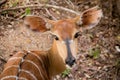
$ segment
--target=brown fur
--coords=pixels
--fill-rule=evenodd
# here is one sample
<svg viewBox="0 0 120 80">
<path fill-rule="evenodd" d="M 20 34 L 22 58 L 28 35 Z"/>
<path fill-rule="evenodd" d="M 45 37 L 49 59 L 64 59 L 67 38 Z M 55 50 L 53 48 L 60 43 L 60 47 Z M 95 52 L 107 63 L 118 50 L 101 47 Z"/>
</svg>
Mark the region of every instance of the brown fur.
<svg viewBox="0 0 120 80">
<path fill-rule="evenodd" d="M 83 12 L 82 16 L 78 16 L 75 18 L 71 19 L 67 19 L 55 21 L 49 21 L 51 20 L 47 21 L 53 25 L 53 26 L 51 29 L 51 33 L 57 37 L 59 39 L 57 40 L 54 39 L 51 49 L 47 51 L 35 51 L 27 52 L 29 51 L 19 52 L 13 56 L 18 58 L 17 60 L 8 60 L 7 64 L 6 64 L 4 69 L 1 75 L 0 74 L 0 79 L 5 78 L 3 77 L 12 75 L 16 76 L 23 77 L 29 80 L 33 80 L 35 79 L 28 74 L 24 72 L 20 72 L 18 71 L 19 69 L 17 68 L 12 67 L 7 69 L 6 68 L 12 65 L 18 65 L 20 68 L 21 69 L 24 69 L 31 72 L 37 79 L 38 80 L 51 80 L 53 76 L 54 76 L 62 72 L 66 69 L 66 65 L 65 61 L 68 55 L 67 50 L 68 50 L 66 45 L 65 40 L 68 40 L 69 42 L 69 50 L 71 50 L 71 55 L 75 57 L 77 53 L 77 39 L 74 37 L 76 33 L 80 31 L 79 28 L 78 24 L 77 26 L 78 20 L 80 20 L 82 21 L 81 24 L 83 27 L 84 29 L 84 26 L 89 28 L 90 27 L 94 27 L 99 21 L 102 16 L 102 11 L 97 9 L 97 7 L 95 7 Z M 41 32 L 48 31 L 48 30 L 45 25 L 45 21 L 41 18 L 36 16 L 27 16 L 24 20 L 24 22 L 25 24 L 30 26 L 31 29 L 36 30 Z M 42 77 L 39 73 L 38 69 L 36 69 L 36 67 L 30 63 L 25 61 L 22 62 L 21 63 L 22 59 L 19 59 L 19 57 L 23 57 L 24 59 L 25 60 L 29 60 L 34 62 L 39 68 L 43 76 L 43 79 Z M 37 55 L 40 57 L 42 61 L 35 57 L 37 56 L 32 55 L 32 53 Z M 7 80 L 15 80 L 15 78 L 10 78 L 8 79 L 4 79 Z"/>
<path fill-rule="evenodd" d="M 31 16 L 27 17 L 23 20 L 26 22 L 24 22 L 26 26 L 31 27 L 29 28 L 35 31 L 45 32 L 47 29 L 45 26 L 46 23 L 45 22 L 43 19 L 37 16 L 33 17 L 34 16 Z"/>
<path fill-rule="evenodd" d="M 55 34 L 60 36 L 59 37 L 63 40 L 67 39 L 65 38 L 72 39 L 73 39 L 73 35 L 76 34 L 74 33 L 78 31 L 76 29 L 77 27 L 74 22 L 72 22 L 69 20 L 60 20 L 54 24 L 54 27 L 52 31 L 54 32 L 58 32 Z"/>
<path fill-rule="evenodd" d="M 59 57 L 58 52 L 56 48 L 56 44 L 54 43 L 53 42 L 53 46 L 49 51 L 45 52 L 47 51 L 30 51 L 32 52 L 28 54 L 26 58 L 24 59 L 26 60 L 30 60 L 32 61 L 39 66 L 39 69 L 41 70 L 43 77 L 44 75 L 44 80 L 50 80 L 52 79 L 52 75 L 53 76 L 60 73 L 65 70 L 65 65 L 62 61 L 62 58 Z M 18 72 L 18 68 L 15 68 L 13 67 L 6 70 L 5 70 L 8 66 L 15 65 L 19 65 L 19 64 L 21 60 L 22 59 L 17 59 L 19 60 L 11 60 L 6 63 L 4 70 L 0 76 L 0 79 L 6 76 L 12 75 L 16 76 Z M 39 74 L 38 70 L 34 67 L 36 66 L 29 64 L 31 63 L 24 62 L 23 61 L 22 66 L 21 68 L 29 71 L 36 76 L 38 80 L 43 80 Z M 23 77 L 29 80 L 33 80 L 34 79 L 27 74 L 23 72 L 20 72 L 19 77 Z M 14 57 L 23 57 L 27 53 L 29 52 L 25 51 L 23 52 L 19 52 L 17 53 L 12 57 L 10 59 Z M 36 58 L 36 57 L 31 54 L 31 53 L 35 54 L 36 54 L 42 59 L 43 63 Z M 5 79 L 8 80 L 13 80 L 11 79 L 16 80 L 12 78 L 11 78 L 9 79 Z M 59 62 L 59 66 L 58 64 Z M 43 66 L 45 67 L 42 67 Z"/>
<path fill-rule="evenodd" d="M 47 60 L 48 56 L 47 58 L 44 54 L 46 54 L 46 52 L 36 51 L 32 51 L 26 56 L 25 60 L 30 60 L 34 62 L 39 68 L 41 71 L 44 78 L 44 80 L 49 80 L 50 80 L 50 78 L 49 73 L 47 68 L 49 68 L 46 66 L 49 66 L 49 61 L 47 61 L 48 59 Z M 6 64 L 4 69 L 5 71 L 4 70 L 0 76 L 0 79 L 5 76 L 12 75 L 16 76 L 18 72 L 18 68 L 14 67 L 9 68 L 6 70 L 5 70 L 8 66 L 17 65 L 19 66 L 21 59 L 18 59 L 14 60 L 9 60 L 11 61 L 8 60 L 7 64 Z M 43 80 L 41 77 L 41 75 L 39 73 L 38 69 L 33 65 L 32 64 L 25 61 L 24 61 L 21 66 L 21 69 L 24 69 L 29 71 L 37 77 L 37 80 Z M 33 77 L 32 77 L 28 74 L 27 74 L 24 72 L 20 72 L 19 75 L 19 77 L 23 77 L 29 80 L 34 80 Z M 25 51 L 23 52 L 19 52 L 15 54 L 12 58 L 15 57 L 23 57 L 27 53 L 29 52 Z M 37 57 L 32 55 L 31 53 L 38 55 L 42 60 L 44 62 L 42 62 L 38 59 L 37 58 Z M 4 80 L 11 80 L 11 78 L 7 79 Z"/>
</svg>

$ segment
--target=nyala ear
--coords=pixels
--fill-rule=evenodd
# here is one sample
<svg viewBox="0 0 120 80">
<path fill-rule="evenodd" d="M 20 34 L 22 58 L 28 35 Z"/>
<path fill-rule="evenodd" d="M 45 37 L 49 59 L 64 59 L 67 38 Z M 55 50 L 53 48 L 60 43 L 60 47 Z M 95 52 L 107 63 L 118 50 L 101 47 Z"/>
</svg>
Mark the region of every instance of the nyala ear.
<svg viewBox="0 0 120 80">
<path fill-rule="evenodd" d="M 84 11 L 81 15 L 80 18 L 81 22 L 80 20 L 81 24 L 81 26 L 86 29 L 90 29 L 94 27 L 98 24 L 101 19 L 101 18 L 103 15 L 101 8 L 100 10 L 98 6 L 97 6 L 95 7 L 94 7 Z"/>
<path fill-rule="evenodd" d="M 47 26 L 46 28 L 46 24 L 45 20 L 40 17 L 31 15 L 24 17 L 24 22 L 25 26 L 27 26 L 31 29 L 35 31 L 37 31 L 44 32 L 48 30 Z"/>
</svg>

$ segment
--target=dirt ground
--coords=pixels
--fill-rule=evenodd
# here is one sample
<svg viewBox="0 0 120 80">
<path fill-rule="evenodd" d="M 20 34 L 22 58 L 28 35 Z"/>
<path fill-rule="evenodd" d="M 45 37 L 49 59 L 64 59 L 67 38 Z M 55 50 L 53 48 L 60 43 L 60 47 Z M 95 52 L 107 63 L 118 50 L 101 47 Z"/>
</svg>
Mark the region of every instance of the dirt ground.
<svg viewBox="0 0 120 80">
<path fill-rule="evenodd" d="M 15 7 L 28 5 L 35 4 L 41 4 L 45 3 L 49 4 L 54 5 L 65 7 L 76 11 L 80 11 L 80 12 L 94 6 L 98 5 L 102 8 L 104 16 L 99 24 L 95 28 L 85 32 L 79 37 L 79 41 L 78 45 L 79 49 L 77 64 L 73 68 L 68 75 L 63 77 L 61 74 L 55 77 L 54 80 L 120 80 L 120 53 L 116 51 L 115 46 L 117 45 L 115 44 L 120 44 L 120 16 L 117 14 L 116 9 L 114 2 L 114 0 L 86 0 L 62 0 L 64 1 L 58 0 L 18 0 L 18 2 L 14 3 L 15 0 L 10 0 L 1 6 L 0 5 L 0 10 L 15 6 Z M 48 50 L 51 46 L 53 40 L 49 32 L 42 34 L 38 32 L 34 32 L 22 25 L 22 19 L 19 18 L 25 13 L 25 9 L 19 9 L 15 11 L 11 11 L 0 13 L 0 73 L 3 69 L 3 66 L 6 62 L 15 52 L 23 50 Z M 53 18 L 60 19 L 74 17 L 75 15 L 71 13 L 62 10 L 51 8 L 42 8 L 40 9 L 31 9 L 31 14 L 39 15 L 40 16 L 51 19 L 55 19 Z M 48 10 L 49 12 L 46 11 Z"/>
</svg>

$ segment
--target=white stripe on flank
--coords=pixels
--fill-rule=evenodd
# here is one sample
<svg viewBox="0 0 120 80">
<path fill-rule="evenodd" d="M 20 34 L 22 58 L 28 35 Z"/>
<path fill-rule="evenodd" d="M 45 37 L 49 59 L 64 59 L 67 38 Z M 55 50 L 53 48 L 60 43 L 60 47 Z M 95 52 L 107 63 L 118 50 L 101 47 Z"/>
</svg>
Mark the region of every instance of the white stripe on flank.
<svg viewBox="0 0 120 80">
<path fill-rule="evenodd" d="M 16 59 L 22 59 L 22 57 L 13 57 L 8 60 L 8 61 Z"/>
<path fill-rule="evenodd" d="M 9 75 L 11 76 L 6 76 L 0 79 L 0 80 L 4 80 L 10 78 L 16 78 L 18 76 Z"/>
<path fill-rule="evenodd" d="M 32 80 L 37 80 L 36 76 L 29 71 L 22 69 L 20 71 L 27 73 L 32 77 L 35 78 Z"/>
<path fill-rule="evenodd" d="M 29 80 L 23 77 L 19 77 L 18 80 Z"/>
<path fill-rule="evenodd" d="M 18 65 L 14 65 L 6 67 L 3 71 L 7 71 L 6 70 L 13 67 L 18 68 Z"/>
<path fill-rule="evenodd" d="M 38 58 L 42 63 L 43 65 L 42 59 L 36 54 L 30 51 L 28 52 L 30 53 Z"/>
<path fill-rule="evenodd" d="M 24 58 L 22 57 L 13 57 L 8 60 L 9 61 L 15 60 L 13 61 L 21 59 L 20 63 L 24 62 L 25 61 L 30 63 L 36 67 L 39 72 L 40 76 L 41 76 L 42 80 L 45 80 L 43 75 L 42 74 L 41 70 L 40 69 L 36 63 L 31 60 L 26 59 L 28 60 L 24 60 Z M 22 69 L 21 70 L 20 65 L 10 65 L 12 66 L 8 66 L 3 70 L 5 71 L 13 67 L 14 67 L 18 68 L 18 72 L 20 72 L 21 71 L 26 73 L 30 75 L 33 79 L 33 80 L 37 80 L 37 77 L 35 76 L 36 75 L 31 72 L 27 70 Z M 17 80 L 19 79 L 24 80 L 28 80 L 26 78 L 14 76 L 15 75 L 11 76 L 13 75 L 9 76 L 6 76 L 1 79 L 0 80 L 3 80 L 9 78 L 15 78 Z M 34 56 L 40 61 L 41 61 L 42 65 L 40 65 L 44 68 L 45 68 L 42 60 L 41 57 L 40 58 L 37 54 L 30 51 L 27 51 L 30 53 Z"/>
<path fill-rule="evenodd" d="M 29 80 L 23 77 L 19 77 L 11 75 L 10 76 L 6 76 L 1 79 L 2 80 L 8 79 L 11 78 L 15 78 L 16 80 L 20 79 L 21 80 Z"/>
<path fill-rule="evenodd" d="M 44 80 L 44 78 L 39 68 L 33 61 L 29 60 L 25 60 L 25 61 L 30 63 L 34 65 L 38 70 L 42 78 L 42 80 Z"/>
<path fill-rule="evenodd" d="M 38 58 L 38 60 L 40 60 L 42 64 L 43 68 L 45 68 L 42 60 L 38 55 L 30 51 L 27 51 Z"/>
</svg>

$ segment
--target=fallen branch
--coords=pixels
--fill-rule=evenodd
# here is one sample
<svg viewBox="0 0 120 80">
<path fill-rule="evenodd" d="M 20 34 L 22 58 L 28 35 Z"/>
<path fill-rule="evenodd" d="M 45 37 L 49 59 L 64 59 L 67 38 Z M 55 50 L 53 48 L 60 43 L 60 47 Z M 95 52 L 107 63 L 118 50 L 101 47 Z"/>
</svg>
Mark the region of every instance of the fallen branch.
<svg viewBox="0 0 120 80">
<path fill-rule="evenodd" d="M 74 14 L 79 15 L 80 13 L 81 12 L 77 12 L 73 10 L 59 6 L 52 5 L 46 4 L 40 4 L 38 5 L 29 5 L 16 7 L 6 9 L 0 10 L 0 13 L 5 11 L 9 11 L 21 9 L 30 8 L 42 8 L 43 7 L 48 8 L 49 7 L 58 9 L 70 12 Z"/>
</svg>

